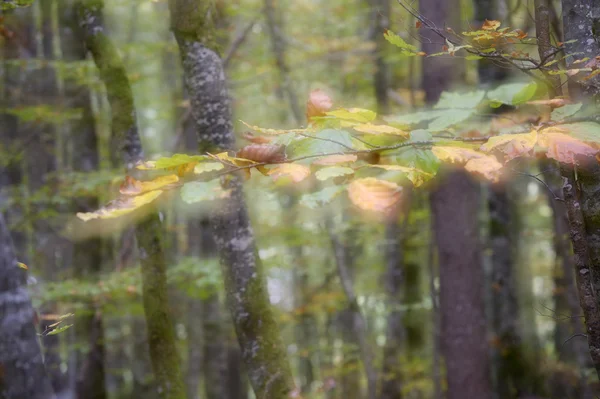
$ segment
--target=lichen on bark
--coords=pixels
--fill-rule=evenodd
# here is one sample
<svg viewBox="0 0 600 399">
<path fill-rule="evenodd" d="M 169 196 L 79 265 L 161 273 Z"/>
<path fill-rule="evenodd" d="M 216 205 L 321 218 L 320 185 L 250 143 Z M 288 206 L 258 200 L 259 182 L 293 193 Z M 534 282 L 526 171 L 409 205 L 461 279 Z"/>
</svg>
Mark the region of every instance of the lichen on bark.
<svg viewBox="0 0 600 399">
<path fill-rule="evenodd" d="M 279 330 L 270 304 L 265 280 L 257 254 L 254 237 L 244 199 L 242 183 L 238 176 L 233 176 L 223 180 L 223 184 L 231 191 L 231 196 L 211 212 L 210 223 L 222 264 L 227 301 L 250 382 L 257 398 L 286 398 L 294 389 L 289 363 L 279 335 Z M 190 96 L 191 110 L 198 136 L 199 150 L 203 152 L 229 150 L 233 148 L 234 140 L 230 103 L 222 62 L 214 41 L 216 34 L 214 21 L 206 16 L 215 15 L 212 1 L 170 0 L 171 26 L 179 46 L 186 87 Z"/>
</svg>

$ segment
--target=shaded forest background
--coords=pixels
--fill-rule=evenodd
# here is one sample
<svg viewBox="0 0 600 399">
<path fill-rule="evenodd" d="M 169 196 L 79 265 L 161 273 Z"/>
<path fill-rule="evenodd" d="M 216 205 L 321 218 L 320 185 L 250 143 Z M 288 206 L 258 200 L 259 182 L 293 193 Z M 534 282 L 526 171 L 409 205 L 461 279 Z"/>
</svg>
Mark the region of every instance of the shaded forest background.
<svg viewBox="0 0 600 399">
<path fill-rule="evenodd" d="M 99 230 L 75 221 L 76 212 L 91 212 L 114 198 L 133 163 L 174 153 L 198 154 L 215 147 L 231 148 L 231 137 L 221 142 L 198 141 L 198 126 L 213 114 L 206 107 L 194 113 L 196 103 L 213 104 L 189 86 L 191 54 L 179 56 L 183 49 L 193 49 L 194 35 L 222 56 L 238 148 L 255 139 L 244 124 L 289 129 L 307 125 L 306 103 L 312 90 L 320 89 L 330 95 L 336 107 L 362 107 L 386 115 L 404 114 L 435 103 L 443 90 L 489 88 L 524 78 L 520 71 L 486 62 L 467 62 L 464 56 L 406 57 L 382 38 L 388 28 L 427 53 L 439 52 L 446 43 L 420 27 L 415 18 L 396 2 L 385 0 L 340 1 L 280 0 L 197 1 L 205 17 L 190 35 L 183 1 L 147 0 L 41 0 L 20 8 L 5 0 L 0 22 L 2 61 L 0 68 L 0 235 L 7 287 L 26 277 L 45 368 L 29 375 L 37 396 L 5 397 L 116 398 L 382 398 L 595 398 L 599 390 L 577 295 L 571 246 L 558 169 L 549 160 L 519 159 L 508 182 L 493 184 L 449 171 L 446 183 L 406 190 L 401 207 L 388 218 L 366 217 L 341 197 L 325 205 L 305 194 L 322 184 L 313 180 L 292 184 L 253 174 L 243 185 L 249 219 L 238 209 L 215 218 L 206 205 L 191 205 L 174 196 L 141 222 L 115 220 Z M 536 36 L 536 7 L 545 7 L 553 42 L 563 42 L 561 2 L 506 0 L 423 0 L 414 6 L 437 25 L 467 31 L 489 19 Z M 248 255 L 242 274 L 220 266 L 220 261 Z M 256 325 L 236 326 L 247 308 L 265 315 Z M 254 277 L 255 266 L 260 279 L 246 293 L 240 281 Z M 249 252 L 241 255 L 235 243 L 250 239 Z M 23 263 L 20 270 L 7 272 L 10 258 Z M 243 344 L 261 343 L 255 357 Z M 25 301 L 16 315 L 30 315 Z M 0 389 L 7 383 L 0 366 Z M 9 324 L 7 305 L 0 315 Z"/>
</svg>

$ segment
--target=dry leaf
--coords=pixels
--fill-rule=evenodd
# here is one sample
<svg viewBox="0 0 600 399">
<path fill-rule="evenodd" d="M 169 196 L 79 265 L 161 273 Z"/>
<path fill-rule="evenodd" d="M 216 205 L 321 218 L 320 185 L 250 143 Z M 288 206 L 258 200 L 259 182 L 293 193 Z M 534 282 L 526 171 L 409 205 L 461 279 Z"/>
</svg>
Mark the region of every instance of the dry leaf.
<svg viewBox="0 0 600 399">
<path fill-rule="evenodd" d="M 531 132 L 522 134 L 508 134 L 500 136 L 496 136 L 489 139 L 486 143 L 481 146 L 482 151 L 490 152 L 496 150 L 503 152 L 506 156 L 506 160 L 508 161 L 520 156 L 531 155 L 532 152 L 537 142 L 537 130 L 532 130 Z"/>
<path fill-rule="evenodd" d="M 253 161 L 260 163 L 267 163 L 280 162 L 285 160 L 285 147 L 281 145 L 269 144 L 251 144 L 244 147 L 236 153 L 236 157 Z"/>
<path fill-rule="evenodd" d="M 348 191 L 349 197 L 353 204 L 359 208 L 364 210 L 377 212 L 386 214 L 392 212 L 400 201 L 402 188 L 395 183 L 374 178 L 365 178 L 354 180 L 348 187 Z"/>
<path fill-rule="evenodd" d="M 306 116 L 309 121 L 314 117 L 325 116 L 325 113 L 331 109 L 333 105 L 331 98 L 323 91 L 319 89 L 311 91 L 307 103 Z"/>
<path fill-rule="evenodd" d="M 171 185 L 177 183 L 179 180 L 178 176 L 174 175 L 168 175 L 164 176 L 160 176 L 150 181 L 140 181 L 130 176 L 126 176 L 124 181 L 121 185 L 119 190 L 122 195 L 133 196 L 152 191 L 163 188 L 167 188 Z"/>
<path fill-rule="evenodd" d="M 288 176 L 296 183 L 300 182 L 310 175 L 310 169 L 304 165 L 296 164 L 281 164 L 274 168 L 267 173 L 276 181 L 284 176 Z"/>
</svg>

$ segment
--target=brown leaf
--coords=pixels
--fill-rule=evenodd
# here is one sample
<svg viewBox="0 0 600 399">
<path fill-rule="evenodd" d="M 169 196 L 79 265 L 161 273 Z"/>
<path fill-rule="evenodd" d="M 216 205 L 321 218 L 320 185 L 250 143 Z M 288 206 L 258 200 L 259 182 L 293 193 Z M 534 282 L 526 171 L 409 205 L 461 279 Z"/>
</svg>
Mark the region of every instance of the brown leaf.
<svg viewBox="0 0 600 399">
<path fill-rule="evenodd" d="M 354 180 L 348 187 L 348 191 L 349 197 L 353 204 L 359 208 L 368 211 L 373 211 L 386 214 L 392 213 L 400 201 L 402 188 L 395 183 L 370 177 Z"/>
<path fill-rule="evenodd" d="M 417 20 L 415 24 L 416 29 L 420 29 L 422 26 L 422 22 L 419 20 Z"/>
<path fill-rule="evenodd" d="M 251 144 L 244 147 L 237 152 L 236 157 L 254 161 L 256 162 L 263 163 L 280 162 L 285 160 L 285 147 L 281 145 L 269 144 Z"/>
<path fill-rule="evenodd" d="M 533 105 L 546 105 L 551 107 L 552 108 L 557 108 L 562 107 L 568 104 L 570 104 L 570 101 L 564 98 L 555 98 L 551 99 L 530 101 L 526 103 L 528 104 Z"/>
<path fill-rule="evenodd" d="M 319 89 L 311 91 L 307 103 L 306 116 L 309 121 L 314 117 L 325 116 L 325 113 L 331 109 L 333 105 L 331 98 L 323 91 Z"/>
</svg>

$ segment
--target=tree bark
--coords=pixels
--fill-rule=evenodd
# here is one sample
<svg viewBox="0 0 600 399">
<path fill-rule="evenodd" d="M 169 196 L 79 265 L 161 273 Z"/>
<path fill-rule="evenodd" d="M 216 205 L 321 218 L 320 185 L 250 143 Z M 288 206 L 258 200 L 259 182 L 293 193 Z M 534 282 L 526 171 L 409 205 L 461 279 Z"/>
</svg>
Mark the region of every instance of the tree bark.
<svg viewBox="0 0 600 399">
<path fill-rule="evenodd" d="M 10 399 L 49 399 L 54 397 L 52 386 L 44 368 L 43 358 L 38 340 L 34 323 L 35 316 L 26 286 L 26 272 L 18 267 L 10 236 L 2 214 L 0 214 L 0 328 L 1 332 L 0 337 L 0 397 Z"/>
<path fill-rule="evenodd" d="M 258 398 L 285 398 L 295 391 L 287 356 L 283 347 L 275 317 L 271 309 L 265 280 L 256 251 L 254 237 L 243 196 L 242 183 L 238 176 L 234 176 L 225 184 L 231 191 L 231 196 L 210 213 L 210 221 L 222 264 L 228 306 L 231 314 L 251 385 Z M 207 15 L 211 15 L 212 3 L 187 0 L 170 0 L 171 26 L 178 43 L 184 71 L 186 86 L 190 95 L 192 115 L 198 132 L 199 151 L 227 150 L 233 148 L 234 140 L 229 98 L 221 59 L 215 50 L 214 35 L 214 24 Z"/>
<path fill-rule="evenodd" d="M 177 399 L 186 397 L 179 361 L 171 317 L 169 311 L 166 278 L 166 264 L 161 232 L 162 226 L 157 213 L 151 213 L 134 227 L 142 270 L 142 297 L 147 327 L 150 356 L 153 370 L 161 397 Z M 105 33 L 101 18 L 103 4 L 102 0 L 88 0 L 78 3 L 77 9 L 80 28 L 88 49 L 91 53 L 104 83 L 111 108 L 112 154 L 120 153 L 127 170 L 131 172 L 137 162 L 143 159 L 144 155 L 137 126 L 133 97 L 126 72 L 116 49 Z"/>
<path fill-rule="evenodd" d="M 389 66 L 386 62 L 385 58 L 387 43 L 383 35 L 386 30 L 390 29 L 390 23 L 391 11 L 390 0 L 368 0 L 371 10 L 371 22 L 372 28 L 368 38 L 376 44 L 373 53 L 375 64 L 375 72 L 373 76 L 373 84 L 374 92 L 377 104 L 377 110 L 378 114 L 389 114 L 389 99 L 388 92 L 390 85 L 390 78 L 391 74 Z"/>
<path fill-rule="evenodd" d="M 102 310 L 90 300 L 85 309 L 79 313 L 75 323 L 79 343 L 87 342 L 85 351 L 79 351 L 76 381 L 76 394 L 78 398 L 102 399 L 106 397 L 104 359 L 104 328 Z M 67 78 L 64 83 L 64 98 L 68 99 L 70 107 L 82 111 L 82 118 L 64 125 L 71 139 L 73 151 L 72 167 L 75 172 L 90 173 L 99 169 L 98 143 L 90 98 L 90 91 L 86 86 L 78 84 L 76 80 Z M 80 37 L 76 37 L 77 27 L 77 17 L 75 13 L 74 2 L 70 0 L 59 0 L 59 32 L 62 57 L 64 62 L 77 62 L 86 60 L 85 44 Z M 102 238 L 91 238 L 84 241 L 76 242 L 73 249 L 74 276 L 81 279 L 98 280 L 102 267 L 103 251 Z M 98 198 L 91 196 L 74 201 L 75 210 L 79 212 L 90 212 L 98 208 L 99 204 Z"/>
<path fill-rule="evenodd" d="M 489 359 L 482 289 L 484 284 L 479 237 L 479 226 L 477 214 L 479 207 L 479 186 L 465 171 L 450 171 L 431 195 L 431 204 L 435 225 L 436 240 L 439 254 L 440 274 L 440 307 L 442 318 L 442 337 L 447 379 L 447 399 L 476 398 L 487 399 L 492 397 L 489 372 Z"/>
</svg>

